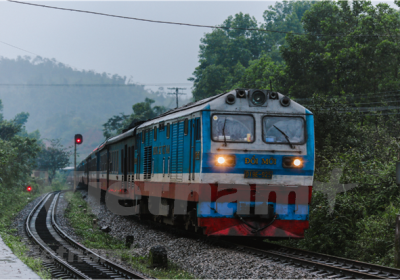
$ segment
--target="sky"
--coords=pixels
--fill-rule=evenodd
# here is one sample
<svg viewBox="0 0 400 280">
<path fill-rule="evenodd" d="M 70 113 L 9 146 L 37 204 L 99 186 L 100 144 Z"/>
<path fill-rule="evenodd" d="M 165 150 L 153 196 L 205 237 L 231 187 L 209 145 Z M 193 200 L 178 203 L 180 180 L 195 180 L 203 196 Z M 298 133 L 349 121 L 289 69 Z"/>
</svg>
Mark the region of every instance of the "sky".
<svg viewBox="0 0 400 280">
<path fill-rule="evenodd" d="M 149 85 L 158 84 L 149 88 L 155 90 L 162 84 L 169 84 L 187 88 L 186 93 L 190 93 L 192 83 L 187 81 L 198 64 L 198 56 L 200 40 L 211 29 L 151 23 L 80 13 L 50 9 L 0 1 L 0 42 L 0 56 L 11 58 L 33 54 L 3 44 L 7 43 L 47 58 L 53 58 L 74 68 L 121 75 L 132 79 L 131 81 Z M 229 16 L 241 12 L 254 16 L 259 23 L 263 21 L 263 12 L 275 1 L 241 2 L 216 1 L 190 2 L 159 2 L 149 1 L 145 2 L 131 1 L 115 2 L 91 1 L 87 2 L 73 1 L 48 1 L 36 2 L 32 3 L 134 17 L 156 20 L 180 22 L 207 25 L 219 25 Z"/>
</svg>

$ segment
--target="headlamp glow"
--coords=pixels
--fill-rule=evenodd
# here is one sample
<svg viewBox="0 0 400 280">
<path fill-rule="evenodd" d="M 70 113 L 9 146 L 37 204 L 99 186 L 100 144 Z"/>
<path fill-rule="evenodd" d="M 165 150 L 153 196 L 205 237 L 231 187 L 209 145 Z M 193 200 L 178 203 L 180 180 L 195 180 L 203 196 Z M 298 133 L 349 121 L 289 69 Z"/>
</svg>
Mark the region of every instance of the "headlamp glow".
<svg viewBox="0 0 400 280">
<path fill-rule="evenodd" d="M 296 166 L 300 166 L 302 163 L 303 162 L 299 159 L 295 159 L 293 162 L 294 165 Z"/>
<path fill-rule="evenodd" d="M 214 162 L 216 166 L 231 167 L 235 166 L 236 162 L 236 157 L 233 155 L 216 155 L 214 159 Z"/>
<path fill-rule="evenodd" d="M 284 157 L 282 161 L 282 164 L 284 168 L 303 168 L 304 162 L 303 163 L 303 158 L 295 157 Z"/>
</svg>

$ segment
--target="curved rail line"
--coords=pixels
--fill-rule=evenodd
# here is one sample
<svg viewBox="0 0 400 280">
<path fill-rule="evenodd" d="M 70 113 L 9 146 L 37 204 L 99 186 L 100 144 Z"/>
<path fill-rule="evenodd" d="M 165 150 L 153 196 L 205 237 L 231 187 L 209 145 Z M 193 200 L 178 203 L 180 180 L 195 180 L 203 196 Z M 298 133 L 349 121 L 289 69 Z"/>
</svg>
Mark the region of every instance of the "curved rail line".
<svg viewBox="0 0 400 280">
<path fill-rule="evenodd" d="M 270 243 L 253 241 L 237 242 L 234 243 L 238 245 L 233 249 L 256 255 L 262 258 L 270 258 L 276 261 L 278 261 L 304 267 L 310 271 L 314 271 L 322 278 L 336 278 L 349 279 L 353 278 L 370 279 L 400 279 L 400 269 L 393 268 L 352 260 L 334 256 L 284 246 Z"/>
<path fill-rule="evenodd" d="M 96 254 L 82 245 L 76 242 L 60 229 L 55 220 L 55 214 L 60 192 L 55 192 L 47 195 L 39 202 L 29 214 L 25 223 L 27 235 L 39 246 L 39 250 L 44 254 L 49 261 L 43 264 L 52 271 L 52 277 L 67 279 L 73 278 L 80 279 L 144 279 L 144 277 L 126 269 Z"/>
</svg>

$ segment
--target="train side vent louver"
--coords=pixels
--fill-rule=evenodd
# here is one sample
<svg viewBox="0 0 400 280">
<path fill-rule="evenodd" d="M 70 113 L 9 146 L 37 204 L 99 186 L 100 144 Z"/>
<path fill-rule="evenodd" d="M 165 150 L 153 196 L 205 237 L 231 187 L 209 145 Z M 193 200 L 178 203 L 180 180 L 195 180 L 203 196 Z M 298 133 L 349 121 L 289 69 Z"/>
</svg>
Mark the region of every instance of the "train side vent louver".
<svg viewBox="0 0 400 280">
<path fill-rule="evenodd" d="M 143 169 L 144 175 L 144 179 L 149 179 L 151 178 L 152 164 L 152 146 L 148 146 L 144 148 L 144 159 L 143 163 L 144 165 Z"/>
</svg>

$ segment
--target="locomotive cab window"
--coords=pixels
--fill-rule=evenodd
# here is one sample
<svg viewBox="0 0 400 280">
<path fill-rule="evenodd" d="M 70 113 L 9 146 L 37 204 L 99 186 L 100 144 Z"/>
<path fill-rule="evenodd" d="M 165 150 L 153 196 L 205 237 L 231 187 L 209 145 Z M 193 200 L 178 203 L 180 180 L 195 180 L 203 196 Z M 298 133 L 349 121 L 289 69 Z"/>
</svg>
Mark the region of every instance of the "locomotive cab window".
<svg viewBox="0 0 400 280">
<path fill-rule="evenodd" d="M 303 118 L 299 117 L 285 117 L 267 116 L 263 118 L 262 127 L 263 125 L 263 141 L 267 143 L 283 144 L 287 144 L 289 139 L 291 144 L 305 144 L 305 122 Z"/>
<path fill-rule="evenodd" d="M 254 142 L 255 138 L 255 122 L 253 116 L 249 115 L 241 115 L 219 114 L 215 114 L 211 117 L 212 137 L 212 141 L 225 142 Z"/>
</svg>

